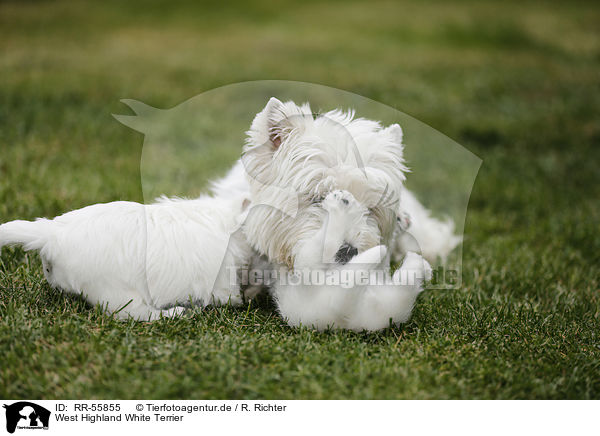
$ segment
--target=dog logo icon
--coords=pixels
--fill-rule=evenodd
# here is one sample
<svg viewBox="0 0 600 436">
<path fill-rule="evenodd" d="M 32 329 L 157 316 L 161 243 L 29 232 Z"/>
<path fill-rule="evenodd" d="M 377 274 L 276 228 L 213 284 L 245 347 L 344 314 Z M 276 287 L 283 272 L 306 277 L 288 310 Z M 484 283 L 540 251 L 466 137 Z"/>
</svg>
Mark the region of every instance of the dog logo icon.
<svg viewBox="0 0 600 436">
<path fill-rule="evenodd" d="M 2 405 L 6 410 L 6 428 L 9 433 L 14 433 L 17 428 L 22 429 L 48 429 L 51 412 L 43 407 L 31 402 L 22 401 L 7 405 Z"/>
</svg>

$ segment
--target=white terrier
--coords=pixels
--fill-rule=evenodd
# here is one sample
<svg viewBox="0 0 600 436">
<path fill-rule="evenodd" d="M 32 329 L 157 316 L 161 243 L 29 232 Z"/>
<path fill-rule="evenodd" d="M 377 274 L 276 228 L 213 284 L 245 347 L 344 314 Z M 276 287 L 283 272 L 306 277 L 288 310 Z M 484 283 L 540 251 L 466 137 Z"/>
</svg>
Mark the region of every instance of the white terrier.
<svg viewBox="0 0 600 436">
<path fill-rule="evenodd" d="M 292 102 L 283 103 L 272 97 L 267 105 L 255 118 L 249 131 L 245 154 L 223 178 L 213 183 L 212 190 L 216 196 L 246 195 L 252 197 L 253 203 L 270 205 L 283 211 L 290 206 L 285 202 L 308 201 L 313 203 L 336 186 L 343 187 L 353 184 L 352 194 L 356 190 L 363 191 L 356 196 L 362 204 L 378 204 L 371 212 L 379 217 L 380 225 L 384 221 L 380 209 L 387 208 L 386 242 L 390 244 L 392 260 L 400 261 L 408 251 L 420 251 L 428 260 L 445 259 L 462 239 L 454 234 L 454 225 L 451 220 L 441 221 L 431 216 L 431 212 L 420 203 L 413 193 L 403 187 L 405 167 L 403 157 L 403 131 L 397 123 L 385 128 L 377 122 L 360 118 L 354 119 L 354 112 L 330 111 L 314 118 L 309 104 L 298 106 Z M 285 230 L 280 233 L 286 241 L 285 248 L 274 244 L 275 239 L 270 237 L 271 226 L 252 229 L 256 248 L 273 260 L 284 261 L 280 256 L 289 254 L 289 248 L 297 241 L 288 239 L 289 232 Z M 287 139 L 286 148 L 274 156 L 274 151 L 280 149 L 283 139 Z M 287 222 L 296 228 L 298 223 Z M 410 226 L 410 234 L 404 232 Z M 260 224 L 260 217 L 255 220 Z"/>
<path fill-rule="evenodd" d="M 321 227 L 309 237 L 298 242 L 298 248 L 295 252 L 293 269 L 302 276 L 303 283 L 293 284 L 288 280 L 284 283 L 280 278 L 271 289 L 283 317 L 293 326 L 306 325 L 322 330 L 331 327 L 344 328 L 357 331 L 382 329 L 408 320 L 417 296 L 423 289 L 423 281 L 431 279 L 431 269 L 428 263 L 415 253 L 407 252 L 403 264 L 391 278 L 386 267 L 390 261 L 385 245 L 374 245 L 381 241 L 381 234 L 376 220 L 371 218 L 368 209 L 359 204 L 348 191 L 333 191 L 322 200 L 321 209 Z M 320 281 L 314 279 L 316 271 L 323 271 Z M 343 283 L 343 277 L 350 281 L 350 285 Z M 362 277 L 364 283 L 357 282 Z"/>
<path fill-rule="evenodd" d="M 399 209 L 405 169 L 403 158 L 402 131 L 397 123 L 384 129 L 378 122 L 353 117 L 353 112 L 332 111 L 314 118 L 308 105 L 298 106 L 291 102 L 283 103 L 273 97 L 262 112 L 258 114 L 252 124 L 242 159 L 213 189 L 219 196 L 249 190 L 253 205 L 245 220 L 244 229 L 248 241 L 258 253 L 266 255 L 271 262 L 290 271 L 326 269 L 344 272 L 361 272 L 382 271 L 391 260 L 386 247 L 399 244 L 395 242 L 406 219 Z M 412 282 L 391 285 L 389 274 L 365 285 L 355 285 L 350 290 L 338 285 L 284 284 L 279 280 L 273 286 L 272 291 L 282 315 L 292 325 L 302 324 L 322 329 L 333 326 L 356 330 L 377 330 L 408 319 L 417 295 L 422 289 L 422 282 L 432 274 L 429 264 L 416 254 L 408 253 L 396 277 L 401 275 L 413 277 Z M 298 207 L 293 215 L 284 211 L 291 202 Z M 248 184 L 239 175 L 246 172 Z"/>
<path fill-rule="evenodd" d="M 21 244 L 27 249 L 40 250 L 47 282 L 68 292 L 81 293 L 90 303 L 101 303 L 122 318 L 151 319 L 179 314 L 185 304 L 241 304 L 240 288 L 225 271 L 244 269 L 260 255 L 266 256 L 270 262 L 287 270 L 314 269 L 343 272 L 381 271 L 390 261 L 389 246 L 398 252 L 406 251 L 399 239 L 400 227 L 407 224 L 400 206 L 403 180 L 402 131 L 397 124 L 384 129 L 377 122 L 353 118 L 353 114 L 334 111 L 314 119 L 308 105 L 301 106 L 272 99 L 252 123 L 243 157 L 224 179 L 213 185 L 213 197 L 202 197 L 196 200 L 163 200 L 151 205 L 123 202 L 95 205 L 68 213 L 53 220 L 15 221 L 0 226 L 0 245 Z M 406 273 L 415 280 L 399 284 L 386 275 L 366 284 L 357 284 L 348 289 L 336 283 L 326 285 L 275 283 L 272 290 L 280 312 L 290 325 L 302 324 L 321 329 L 329 327 L 375 330 L 407 320 L 423 281 L 430 276 L 430 267 L 420 256 L 409 252 L 395 278 Z M 437 232 L 432 255 L 444 255 L 457 243 L 450 224 L 437 221 L 414 199 L 421 222 L 413 222 L 413 227 Z M 243 233 L 237 230 L 243 221 Z M 248 197 L 253 207 L 247 207 Z"/>
<path fill-rule="evenodd" d="M 239 196 L 231 199 L 204 197 L 195 200 L 163 199 L 154 204 L 144 205 L 132 202 L 116 202 L 94 205 L 70 212 L 51 220 L 13 221 L 0 226 L 0 246 L 10 244 L 22 244 L 26 250 L 38 250 L 42 259 L 45 276 L 50 285 L 71 293 L 81 294 L 89 303 L 105 305 L 107 310 L 124 319 L 130 317 L 142 320 L 154 320 L 161 317 L 172 317 L 184 311 L 183 305 L 195 304 L 202 305 L 242 302 L 239 288 L 231 284 L 224 268 L 241 268 L 250 258 L 252 252 L 241 232 L 234 232 L 239 225 L 236 220 L 242 211 L 245 199 Z"/>
</svg>

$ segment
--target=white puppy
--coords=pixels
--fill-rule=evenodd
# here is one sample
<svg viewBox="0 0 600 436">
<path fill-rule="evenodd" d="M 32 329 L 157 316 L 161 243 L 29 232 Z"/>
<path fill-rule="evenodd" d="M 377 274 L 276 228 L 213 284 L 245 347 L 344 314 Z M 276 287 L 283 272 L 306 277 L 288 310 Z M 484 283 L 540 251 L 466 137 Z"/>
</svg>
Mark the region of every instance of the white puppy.
<svg viewBox="0 0 600 436">
<path fill-rule="evenodd" d="M 300 276 L 297 283 L 292 283 L 289 278 L 281 277 L 273 286 L 272 291 L 282 315 L 292 326 L 306 325 L 321 330 L 332 327 L 343 328 L 357 331 L 382 329 L 408 320 L 418 294 L 423 290 L 423 281 L 431 279 L 431 269 L 428 263 L 415 253 L 408 252 L 401 267 L 391 277 L 388 268 L 390 260 L 385 246 L 377 244 L 381 236 L 376 221 L 369 218 L 369 211 L 358 203 L 348 191 L 332 191 L 321 203 L 322 226 L 308 238 L 300 241 L 292 269 Z"/>
<path fill-rule="evenodd" d="M 183 311 L 182 305 L 196 304 L 204 306 L 213 303 L 241 303 L 240 288 L 230 281 L 225 268 L 241 268 L 250 259 L 251 250 L 242 234 L 234 231 L 240 226 L 237 221 L 246 202 L 245 197 L 215 198 L 206 196 L 195 200 L 169 199 L 163 198 L 154 204 L 144 205 L 132 202 L 116 202 L 94 205 L 67 213 L 52 220 L 14 221 L 0 225 L 0 247 L 9 244 L 22 244 L 26 250 L 38 250 L 42 259 L 45 276 L 50 285 L 72 293 L 80 294 L 91 304 L 100 303 L 121 318 L 131 317 L 142 320 L 154 320 L 162 316 L 171 317 Z"/>
<path fill-rule="evenodd" d="M 282 316 L 292 325 L 302 324 L 320 329 L 338 327 L 356 330 L 377 330 L 408 319 L 415 300 L 430 272 L 429 264 L 416 254 L 407 253 L 399 275 L 410 273 L 411 279 L 404 283 L 393 282 L 385 267 L 390 261 L 387 247 L 395 245 L 404 216 L 400 211 L 400 201 L 406 167 L 403 159 L 402 130 L 397 123 L 386 128 L 374 121 L 358 118 L 351 112 L 332 111 L 315 117 L 308 105 L 298 106 L 291 102 L 283 103 L 273 97 L 263 111 L 256 116 L 248 133 L 247 145 L 240 163 L 222 180 L 212 187 L 220 196 L 247 190 L 239 175 L 245 173 L 253 205 L 246 218 L 243 227 L 249 242 L 257 252 L 265 256 L 279 269 L 289 272 L 323 269 L 327 272 L 380 272 L 375 281 L 346 287 L 333 283 L 322 286 L 303 282 L 292 285 L 282 282 L 282 276 L 274 283 L 272 290 Z M 289 213 L 290 205 L 295 205 L 293 213 Z"/>
<path fill-rule="evenodd" d="M 302 210 L 302 204 L 321 197 L 333 188 L 353 185 L 351 190 L 361 203 L 376 207 L 371 212 L 378 215 L 383 207 L 392 212 L 388 222 L 394 227 L 385 226 L 386 242 L 390 244 L 392 260 L 400 261 L 408 251 L 419 251 L 428 260 L 444 259 L 461 242 L 461 238 L 454 234 L 454 223 L 450 220 L 443 221 L 433 217 L 430 211 L 419 202 L 415 195 L 403 186 L 405 167 L 402 155 L 403 131 L 397 123 L 385 128 L 375 121 L 354 117 L 354 113 L 335 110 L 315 116 L 308 104 L 300 106 L 291 101 L 284 103 L 272 97 L 266 106 L 255 118 L 249 131 L 245 154 L 231 169 L 226 176 L 212 184 L 212 191 L 216 196 L 249 195 L 255 203 L 269 205 L 276 209 L 285 207 L 285 201 L 296 201 L 296 193 Z M 250 237 L 259 252 L 269 255 L 269 259 L 282 261 L 281 255 L 287 255 L 294 241 L 286 239 L 286 244 L 275 244 L 270 236 L 257 240 L 260 229 L 252 229 L 259 232 Z M 285 195 L 292 189 L 294 198 L 271 198 Z M 286 150 L 275 153 L 285 139 Z M 271 226 L 264 226 L 263 232 L 270 232 Z M 265 245 L 268 241 L 272 247 L 270 252 Z M 290 235 L 285 229 L 281 235 Z M 297 221 L 304 219 L 301 213 Z M 379 217 L 380 225 L 384 221 Z M 265 191 L 256 195 L 257 191 Z"/>
</svg>

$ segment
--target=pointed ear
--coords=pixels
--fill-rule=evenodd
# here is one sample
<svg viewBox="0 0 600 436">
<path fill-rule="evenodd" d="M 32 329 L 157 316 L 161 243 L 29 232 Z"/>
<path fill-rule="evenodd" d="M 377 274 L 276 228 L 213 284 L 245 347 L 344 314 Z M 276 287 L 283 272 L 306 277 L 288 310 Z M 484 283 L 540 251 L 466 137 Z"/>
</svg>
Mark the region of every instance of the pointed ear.
<svg viewBox="0 0 600 436">
<path fill-rule="evenodd" d="M 400 146 L 403 146 L 403 133 L 402 129 L 399 124 L 391 124 L 386 130 L 389 134 L 394 142 Z"/>
<path fill-rule="evenodd" d="M 274 97 L 271 97 L 263 111 L 266 117 L 266 131 L 267 131 L 269 140 L 274 147 L 278 148 L 281 144 L 284 135 L 286 115 L 285 106 L 281 101 Z"/>
<path fill-rule="evenodd" d="M 291 101 L 283 103 L 276 98 L 272 97 L 262 111 L 257 114 L 248 133 L 248 144 L 252 146 L 259 146 L 267 144 L 276 149 L 284 142 L 290 131 L 296 127 L 300 127 L 305 122 L 304 117 L 311 116 L 310 108 L 307 104 L 300 107 Z"/>
</svg>

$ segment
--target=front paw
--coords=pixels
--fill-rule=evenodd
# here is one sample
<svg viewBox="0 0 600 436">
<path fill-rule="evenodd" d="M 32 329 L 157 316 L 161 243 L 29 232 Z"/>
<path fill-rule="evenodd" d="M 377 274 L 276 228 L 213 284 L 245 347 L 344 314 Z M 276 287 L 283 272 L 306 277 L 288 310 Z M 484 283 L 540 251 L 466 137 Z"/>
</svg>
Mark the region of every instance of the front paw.
<svg viewBox="0 0 600 436">
<path fill-rule="evenodd" d="M 180 306 L 176 306 L 169 309 L 163 310 L 161 311 L 161 315 L 165 318 L 175 318 L 183 316 L 183 314 L 188 310 L 184 307 Z"/>
<path fill-rule="evenodd" d="M 377 265 L 382 263 L 386 257 L 387 253 L 387 247 L 384 245 L 378 245 L 380 246 L 373 247 L 367 250 L 362 253 L 357 255 L 350 260 L 349 264 L 356 265 L 362 265 L 366 264 L 371 265 Z"/>
<path fill-rule="evenodd" d="M 410 215 L 406 212 L 400 212 L 397 216 L 397 222 L 399 227 L 402 232 L 406 232 L 409 228 L 411 225 L 411 219 Z"/>
<path fill-rule="evenodd" d="M 322 203 L 322 207 L 330 213 L 340 212 L 345 211 L 354 207 L 357 205 L 357 201 L 356 201 L 351 193 L 347 191 L 341 190 L 336 190 L 329 193 L 325 198 Z"/>
<path fill-rule="evenodd" d="M 401 266 L 396 272 L 397 273 L 403 272 L 402 273 L 419 281 L 427 281 L 431 280 L 432 276 L 432 269 L 429 263 L 420 255 L 416 253 L 408 251 Z"/>
</svg>

